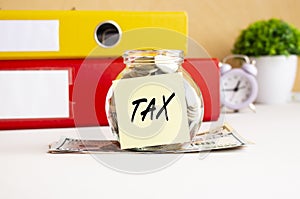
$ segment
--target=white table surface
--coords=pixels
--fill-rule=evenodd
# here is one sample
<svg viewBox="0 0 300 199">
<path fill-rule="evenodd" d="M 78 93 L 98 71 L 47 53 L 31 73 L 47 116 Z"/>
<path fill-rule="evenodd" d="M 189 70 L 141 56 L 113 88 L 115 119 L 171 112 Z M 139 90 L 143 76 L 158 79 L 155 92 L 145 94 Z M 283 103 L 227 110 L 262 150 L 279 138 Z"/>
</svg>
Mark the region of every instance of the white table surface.
<svg viewBox="0 0 300 199">
<path fill-rule="evenodd" d="M 45 199 L 66 198 L 78 199 L 89 198 L 196 198 L 300 198 L 300 103 L 289 103 L 291 104 L 266 106 L 258 105 L 256 114 L 246 110 L 242 113 L 225 115 L 225 120 L 245 138 L 255 143 L 242 149 L 209 153 L 204 156 L 200 154 L 186 154 L 172 164 L 163 169 L 145 174 L 131 174 L 124 172 L 119 172 L 106 166 L 98 161 L 91 154 L 47 154 L 48 144 L 59 139 L 60 136 L 78 137 L 78 128 L 32 130 L 0 131 L 0 199 L 21 198 L 41 198 Z M 95 128 L 82 128 L 81 132 L 92 135 L 96 132 Z M 104 127 L 104 133 L 109 134 L 108 129 Z M 160 157 L 165 158 L 170 155 L 165 155 Z"/>
</svg>

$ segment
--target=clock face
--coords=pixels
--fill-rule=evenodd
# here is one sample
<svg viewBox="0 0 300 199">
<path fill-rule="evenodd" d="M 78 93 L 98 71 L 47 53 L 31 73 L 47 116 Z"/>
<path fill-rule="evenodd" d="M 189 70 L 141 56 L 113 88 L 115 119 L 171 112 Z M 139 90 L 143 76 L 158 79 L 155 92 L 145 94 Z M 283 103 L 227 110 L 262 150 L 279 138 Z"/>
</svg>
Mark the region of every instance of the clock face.
<svg viewBox="0 0 300 199">
<path fill-rule="evenodd" d="M 257 84 L 255 78 L 251 75 L 247 74 L 247 73 L 240 69 L 233 69 L 223 75 L 221 80 L 222 84 L 223 104 L 229 108 L 237 110 L 246 107 L 254 101 L 257 95 Z"/>
</svg>

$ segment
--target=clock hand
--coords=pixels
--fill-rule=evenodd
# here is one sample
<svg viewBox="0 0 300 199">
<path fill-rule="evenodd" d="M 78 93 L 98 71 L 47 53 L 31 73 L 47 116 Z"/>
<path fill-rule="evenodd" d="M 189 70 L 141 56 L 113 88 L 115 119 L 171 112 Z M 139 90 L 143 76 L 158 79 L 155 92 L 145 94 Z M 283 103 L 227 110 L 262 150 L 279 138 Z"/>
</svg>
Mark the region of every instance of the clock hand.
<svg viewBox="0 0 300 199">
<path fill-rule="evenodd" d="M 234 89 L 222 89 L 222 91 L 234 91 Z"/>
<path fill-rule="evenodd" d="M 240 89 L 246 88 L 246 86 L 243 86 L 239 87 L 239 86 L 241 83 L 240 79 L 237 83 L 238 84 L 234 87 L 236 88 L 231 89 L 227 88 L 229 89 L 222 89 L 222 91 L 232 91 L 236 92 Z"/>
<path fill-rule="evenodd" d="M 237 83 L 236 87 L 234 88 L 234 92 L 237 92 L 239 88 L 239 86 L 241 82 L 240 79 Z"/>
</svg>

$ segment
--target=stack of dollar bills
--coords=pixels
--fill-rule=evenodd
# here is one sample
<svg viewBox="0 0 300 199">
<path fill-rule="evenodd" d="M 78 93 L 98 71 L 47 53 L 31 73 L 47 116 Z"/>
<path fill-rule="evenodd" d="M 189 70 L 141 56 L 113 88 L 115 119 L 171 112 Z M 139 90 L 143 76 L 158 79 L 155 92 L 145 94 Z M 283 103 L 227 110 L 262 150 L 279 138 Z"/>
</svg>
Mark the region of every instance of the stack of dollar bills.
<svg viewBox="0 0 300 199">
<path fill-rule="evenodd" d="M 124 150 L 120 149 L 119 141 L 114 140 L 86 140 L 63 137 L 59 140 L 49 145 L 48 153 L 192 153 L 205 151 L 227 149 L 231 149 L 244 146 L 249 143 L 243 138 L 231 127 L 227 123 L 217 128 L 204 132 L 198 134 L 193 138 L 191 142 L 187 143 L 183 143 L 180 148 L 166 150 L 165 147 L 154 147 L 151 151 L 151 147 L 147 147 L 147 150 L 139 149 L 130 149 Z"/>
</svg>

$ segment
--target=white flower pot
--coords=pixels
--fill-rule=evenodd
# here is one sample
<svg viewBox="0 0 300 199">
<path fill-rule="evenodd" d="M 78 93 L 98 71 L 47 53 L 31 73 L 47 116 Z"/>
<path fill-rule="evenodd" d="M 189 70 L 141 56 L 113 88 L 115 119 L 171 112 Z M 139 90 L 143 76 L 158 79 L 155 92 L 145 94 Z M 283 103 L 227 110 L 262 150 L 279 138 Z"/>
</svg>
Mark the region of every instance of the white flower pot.
<svg viewBox="0 0 300 199">
<path fill-rule="evenodd" d="M 279 56 L 264 56 L 253 58 L 256 62 L 256 66 L 258 70 L 257 81 L 258 79 L 258 86 L 259 90 L 258 92 L 258 96 L 256 100 L 257 103 L 272 104 L 279 104 L 288 102 L 290 98 L 296 75 L 297 67 L 297 62 L 298 58 L 296 55 L 292 55 L 288 56 L 281 55 Z"/>
</svg>

